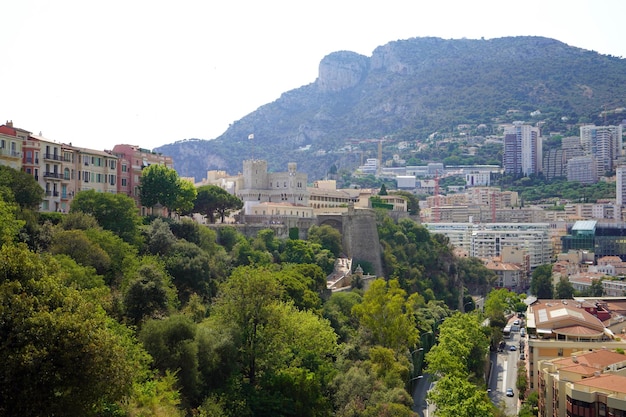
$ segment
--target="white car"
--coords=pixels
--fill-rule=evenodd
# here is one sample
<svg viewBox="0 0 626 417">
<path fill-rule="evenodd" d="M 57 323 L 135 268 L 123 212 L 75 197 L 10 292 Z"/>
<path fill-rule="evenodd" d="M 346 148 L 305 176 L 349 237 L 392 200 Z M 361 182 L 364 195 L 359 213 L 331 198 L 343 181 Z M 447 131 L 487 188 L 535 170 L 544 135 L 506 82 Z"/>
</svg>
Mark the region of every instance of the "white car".
<svg viewBox="0 0 626 417">
<path fill-rule="evenodd" d="M 513 397 L 514 395 L 513 389 L 511 388 L 507 388 L 506 392 L 506 396 L 509 397 Z"/>
</svg>

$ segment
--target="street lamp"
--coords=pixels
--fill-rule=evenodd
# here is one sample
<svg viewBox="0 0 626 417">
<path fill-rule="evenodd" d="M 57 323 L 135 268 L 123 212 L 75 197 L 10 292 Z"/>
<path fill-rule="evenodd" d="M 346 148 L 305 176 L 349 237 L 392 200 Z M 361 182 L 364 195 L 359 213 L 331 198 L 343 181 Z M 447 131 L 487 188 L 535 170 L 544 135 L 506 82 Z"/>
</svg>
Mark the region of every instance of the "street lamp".
<svg viewBox="0 0 626 417">
<path fill-rule="evenodd" d="M 412 381 L 418 380 L 423 378 L 423 375 L 419 375 L 419 376 L 414 377 L 409 380 L 409 383 L 414 382 Z"/>
</svg>

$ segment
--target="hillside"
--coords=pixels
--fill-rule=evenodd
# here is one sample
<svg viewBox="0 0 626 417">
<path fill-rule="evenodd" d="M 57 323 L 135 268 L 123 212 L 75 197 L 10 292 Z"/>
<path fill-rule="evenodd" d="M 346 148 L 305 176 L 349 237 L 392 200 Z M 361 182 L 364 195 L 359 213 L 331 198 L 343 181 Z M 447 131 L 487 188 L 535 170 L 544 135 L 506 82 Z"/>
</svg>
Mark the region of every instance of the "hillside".
<svg viewBox="0 0 626 417">
<path fill-rule="evenodd" d="M 434 132 L 451 137 L 459 124 L 485 124 L 489 133 L 494 124 L 516 120 L 531 120 L 530 112 L 540 110 L 541 119 L 533 118 L 532 122 L 543 121 L 544 131 L 567 131 L 577 122 L 602 122 L 600 115 L 603 109 L 618 109 L 626 107 L 626 60 L 570 46 L 556 40 L 539 37 L 510 37 L 487 40 L 446 40 L 438 38 L 415 38 L 391 42 L 375 49 L 371 57 L 345 51 L 331 53 L 320 61 L 318 78 L 312 83 L 284 93 L 279 99 L 263 106 L 233 124 L 215 140 L 186 139 L 154 149 L 173 156 L 178 174 L 203 179 L 209 169 L 221 169 L 233 174 L 241 170 L 242 160 L 253 157 L 267 160 L 271 171 L 285 170 L 287 162 L 296 161 L 300 171 L 308 172 L 309 180 L 323 178 L 332 164 L 340 168 L 354 168 L 359 162 L 359 154 L 340 151 L 350 139 L 387 138 L 386 146 L 402 141 L 424 141 Z M 247 140 L 252 132 L 255 140 Z"/>
</svg>

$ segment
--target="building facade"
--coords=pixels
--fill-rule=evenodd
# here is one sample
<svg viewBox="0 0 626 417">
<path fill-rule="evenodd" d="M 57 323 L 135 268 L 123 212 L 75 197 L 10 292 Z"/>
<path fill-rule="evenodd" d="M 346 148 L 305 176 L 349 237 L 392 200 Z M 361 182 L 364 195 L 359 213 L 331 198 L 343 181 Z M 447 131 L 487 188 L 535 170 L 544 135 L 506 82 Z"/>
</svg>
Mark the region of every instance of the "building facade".
<svg viewBox="0 0 626 417">
<path fill-rule="evenodd" d="M 604 126 L 586 125 L 580 127 L 580 140 L 581 146 L 585 154 L 594 156 L 597 164 L 596 168 L 598 177 L 604 176 L 615 168 L 615 161 L 621 155 L 622 149 L 622 126 Z"/>
<path fill-rule="evenodd" d="M 503 160 L 504 170 L 506 174 L 518 175 L 522 174 L 524 175 L 537 174 L 542 171 L 543 156 L 542 145 L 542 139 L 539 128 L 519 122 L 517 122 L 512 125 L 506 126 L 504 132 L 504 151 Z"/>
<path fill-rule="evenodd" d="M 0 126 L 0 164 L 22 171 L 32 176 L 44 190 L 44 198 L 38 210 L 43 211 L 67 212 L 76 193 L 87 190 L 94 190 L 98 192 L 123 193 L 133 198 L 140 208 L 139 189 L 142 168 L 154 164 L 163 164 L 171 168 L 173 164 L 172 158 L 133 145 L 116 145 L 114 152 L 83 148 L 51 140 L 40 135 L 35 135 L 28 131 L 14 127 L 12 122 Z M 144 209 L 142 214 L 146 214 Z"/>
</svg>

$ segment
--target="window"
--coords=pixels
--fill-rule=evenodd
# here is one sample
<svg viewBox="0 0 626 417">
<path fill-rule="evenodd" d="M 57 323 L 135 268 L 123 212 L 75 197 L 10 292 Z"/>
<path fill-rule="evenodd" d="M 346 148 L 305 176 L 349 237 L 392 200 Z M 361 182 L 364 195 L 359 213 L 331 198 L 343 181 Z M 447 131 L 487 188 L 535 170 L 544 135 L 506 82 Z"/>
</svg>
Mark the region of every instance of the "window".
<svg viewBox="0 0 626 417">
<path fill-rule="evenodd" d="M 121 171 L 123 172 L 127 172 L 127 166 L 126 164 L 122 164 L 121 167 Z"/>
<path fill-rule="evenodd" d="M 127 185 L 127 180 L 126 178 L 122 178 L 121 181 L 121 185 L 124 187 L 128 186 Z"/>
</svg>

